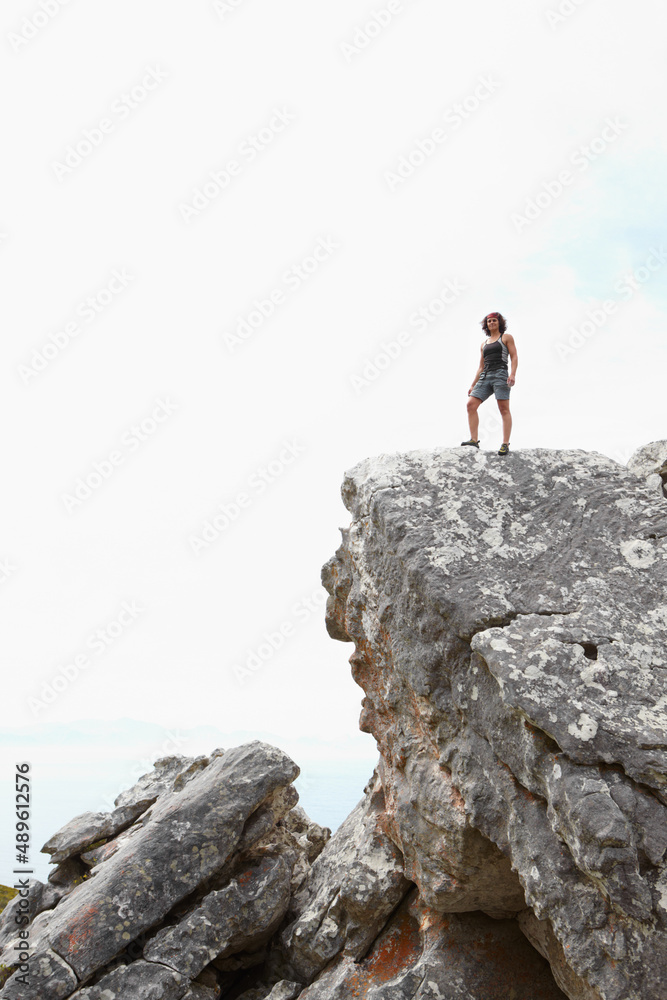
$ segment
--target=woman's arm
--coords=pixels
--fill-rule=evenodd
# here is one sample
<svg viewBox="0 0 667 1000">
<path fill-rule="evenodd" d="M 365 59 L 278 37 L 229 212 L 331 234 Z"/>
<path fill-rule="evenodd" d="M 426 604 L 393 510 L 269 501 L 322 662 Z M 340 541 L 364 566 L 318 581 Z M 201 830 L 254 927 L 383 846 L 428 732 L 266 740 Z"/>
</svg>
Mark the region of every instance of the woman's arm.
<svg viewBox="0 0 667 1000">
<path fill-rule="evenodd" d="M 480 361 L 479 366 L 474 378 L 471 386 L 468 392 L 469 396 L 485 366 L 483 351 L 483 343 L 480 349 Z M 508 347 L 509 350 L 509 344 Z"/>
<path fill-rule="evenodd" d="M 518 356 L 513 336 L 511 335 L 505 335 L 505 341 L 511 361 L 511 370 L 508 379 L 508 385 L 513 386 L 515 383 L 515 377 L 518 366 Z"/>
</svg>

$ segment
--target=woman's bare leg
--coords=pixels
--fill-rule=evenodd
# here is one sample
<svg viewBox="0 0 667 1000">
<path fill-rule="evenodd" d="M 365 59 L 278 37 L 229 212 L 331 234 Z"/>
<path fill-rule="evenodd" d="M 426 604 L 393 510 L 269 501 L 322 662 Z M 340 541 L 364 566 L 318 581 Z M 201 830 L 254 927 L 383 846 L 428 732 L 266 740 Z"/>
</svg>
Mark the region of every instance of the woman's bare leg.
<svg viewBox="0 0 667 1000">
<path fill-rule="evenodd" d="M 479 422 L 478 409 L 482 401 L 475 397 L 471 396 L 468 398 L 467 409 L 469 426 L 472 440 L 477 441 L 478 439 Z"/>
<path fill-rule="evenodd" d="M 497 400 L 498 406 L 501 414 L 503 427 L 503 443 L 504 443 L 509 445 L 512 426 L 512 419 L 510 411 L 510 405 L 509 400 Z"/>
</svg>

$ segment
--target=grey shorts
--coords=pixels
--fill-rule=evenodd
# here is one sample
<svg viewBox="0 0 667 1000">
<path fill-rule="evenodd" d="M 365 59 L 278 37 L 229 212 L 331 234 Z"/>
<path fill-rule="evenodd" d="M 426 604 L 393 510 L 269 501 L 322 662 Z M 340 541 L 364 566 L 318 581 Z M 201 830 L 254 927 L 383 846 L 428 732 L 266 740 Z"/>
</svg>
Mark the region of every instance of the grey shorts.
<svg viewBox="0 0 667 1000">
<path fill-rule="evenodd" d="M 509 400 L 511 387 L 507 383 L 509 373 L 507 368 L 500 368 L 486 372 L 482 372 L 470 395 L 484 401 L 494 393 L 497 400 Z"/>
</svg>

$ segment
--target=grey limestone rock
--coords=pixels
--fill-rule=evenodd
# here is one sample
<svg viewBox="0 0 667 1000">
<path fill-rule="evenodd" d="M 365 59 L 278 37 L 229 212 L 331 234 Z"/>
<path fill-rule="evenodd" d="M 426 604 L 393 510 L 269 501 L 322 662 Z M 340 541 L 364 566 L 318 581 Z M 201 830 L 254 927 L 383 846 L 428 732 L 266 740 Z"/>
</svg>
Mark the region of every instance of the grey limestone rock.
<svg viewBox="0 0 667 1000">
<path fill-rule="evenodd" d="M 321 852 L 331 836 L 331 830 L 312 821 L 307 815 L 302 807 L 298 805 L 291 809 L 285 820 L 289 830 L 294 834 L 305 853 L 307 861 L 312 863 Z"/>
<path fill-rule="evenodd" d="M 404 876 L 401 854 L 380 826 L 384 811 L 384 797 L 379 779 L 376 773 L 367 787 L 366 795 L 333 835 L 317 858 L 291 904 L 293 919 L 283 934 L 282 947 L 294 979 L 309 981 L 334 957 L 342 951 L 356 959 L 364 954 L 391 913 L 412 885 Z"/>
<path fill-rule="evenodd" d="M 215 989 L 201 985 L 197 983 L 193 983 L 187 993 L 183 996 L 183 1000 L 218 1000 L 221 994 L 219 989 Z"/>
<path fill-rule="evenodd" d="M 48 876 L 48 883 L 64 890 L 69 890 L 79 883 L 87 873 L 87 867 L 78 857 L 72 856 L 59 863 Z"/>
<path fill-rule="evenodd" d="M 29 961 L 29 971 L 19 968 L 6 983 L 1 994 L 3 1000 L 56 1000 L 70 996 L 78 983 L 77 977 L 67 963 L 57 954 L 47 949 L 31 953 Z"/>
<path fill-rule="evenodd" d="M 297 805 L 284 815 L 271 830 L 255 843 L 253 850 L 268 852 L 275 856 L 277 854 L 287 860 L 291 868 L 291 881 L 290 886 L 291 896 L 296 894 L 310 870 L 312 863 L 321 852 L 331 836 L 329 829 L 311 821 L 302 808 Z"/>
<path fill-rule="evenodd" d="M 154 768 L 139 778 L 135 785 L 119 794 L 114 803 L 117 808 L 131 808 L 143 806 L 144 810 L 159 798 L 163 793 L 181 789 L 190 777 L 192 777 L 205 767 L 214 757 L 223 755 L 224 750 L 216 750 L 209 757 L 187 758 L 181 755 L 168 756 L 155 761 Z"/>
<path fill-rule="evenodd" d="M 294 807 L 298 801 L 298 794 L 292 784 L 285 787 L 279 787 L 253 814 L 245 825 L 242 836 L 239 842 L 238 849 L 242 851 L 247 849 L 259 842 L 274 829 L 276 823 Z"/>
<path fill-rule="evenodd" d="M 73 996 L 73 1000 L 180 1000 L 189 992 L 190 984 L 186 977 L 171 969 L 142 960 L 138 960 L 126 966 L 120 966 L 106 975 L 95 985 L 78 990 Z"/>
<path fill-rule="evenodd" d="M 303 985 L 299 983 L 287 980 L 281 980 L 272 987 L 258 987 L 244 992 L 237 1000 L 295 1000 L 300 994 L 303 989 Z"/>
<path fill-rule="evenodd" d="M 54 914 L 54 910 L 45 910 L 38 914 L 32 921 L 29 928 L 30 951 L 32 956 L 49 949 L 48 928 Z M 15 926 L 13 936 L 6 943 L 0 957 L 0 965 L 4 964 L 9 966 L 13 964 L 16 952 L 21 943 L 20 928 Z"/>
<path fill-rule="evenodd" d="M 43 883 L 35 879 L 30 879 L 28 890 L 28 915 L 31 921 L 38 915 L 45 911 L 52 909 L 66 893 L 65 889 L 61 887 Z M 17 894 L 7 905 L 0 915 L 0 951 L 5 948 L 6 944 L 15 938 L 18 926 L 16 922 L 21 904 L 21 896 Z"/>
<path fill-rule="evenodd" d="M 159 931 L 144 950 L 144 958 L 172 967 L 193 980 L 213 959 L 242 950 L 251 950 L 267 940 L 280 923 L 288 907 L 290 895 L 290 870 L 285 861 L 279 857 L 262 859 L 258 865 L 237 874 L 226 887 L 205 896 L 195 908 L 175 926 Z"/>
<path fill-rule="evenodd" d="M 658 440 L 645 445 L 636 450 L 628 461 L 627 465 L 629 469 L 637 475 L 645 477 L 654 474 L 660 474 L 660 470 L 667 464 L 667 440 Z"/>
<path fill-rule="evenodd" d="M 112 813 L 99 813 L 87 812 L 73 819 L 52 836 L 42 848 L 41 852 L 51 854 L 51 863 L 60 863 L 88 848 L 96 842 L 114 837 L 133 822 L 144 810 L 149 803 L 119 808 Z"/>
<path fill-rule="evenodd" d="M 622 466 L 600 455 L 536 450 L 499 457 L 463 448 L 385 456 L 362 462 L 346 476 L 342 494 L 353 518 L 339 550 L 323 569 L 329 633 L 355 645 L 351 672 L 364 693 L 360 726 L 376 739 L 381 759 L 362 800 L 334 835 L 307 819 L 292 785 L 299 768 L 279 750 L 259 742 L 197 758 L 167 757 L 116 800 L 114 812 L 78 816 L 44 845 L 57 865 L 46 886 L 31 884 L 30 985 L 16 971 L 0 993 L 0 1000 L 341 1000 L 359 996 L 372 1000 L 658 1000 L 667 979 L 667 506 L 662 490 L 665 442 L 653 442 Z M 17 938 L 9 909 L 0 922 L 0 962 L 15 963 Z"/>
<path fill-rule="evenodd" d="M 302 984 L 292 981 L 286 980 L 282 980 L 275 985 L 265 1000 L 295 1000 L 300 994 L 303 988 Z"/>
<path fill-rule="evenodd" d="M 300 994 L 303 989 L 303 985 L 299 983 L 287 980 L 281 980 L 272 987 L 258 987 L 244 992 L 237 1000 L 295 1000 Z"/>
<path fill-rule="evenodd" d="M 51 863 L 58 864 L 85 850 L 100 841 L 113 840 L 120 832 L 125 830 L 155 802 L 164 793 L 179 790 L 196 774 L 209 764 L 210 757 L 190 759 L 178 755 L 159 759 L 155 763 L 154 770 L 142 776 L 132 788 L 120 794 L 115 802 L 117 808 L 112 812 L 87 812 L 74 818 L 52 836 L 42 848 L 42 853 L 51 854 Z M 220 756 L 224 751 L 215 751 L 212 756 Z M 102 857 L 108 856 L 102 851 Z"/>
<path fill-rule="evenodd" d="M 565 962 L 568 994 L 615 1000 L 654 1000 L 656 976 L 666 980 L 667 874 L 665 863 L 667 804 L 667 504 L 650 482 L 604 456 L 576 451 L 531 450 L 500 457 L 462 448 L 369 458 L 346 475 L 342 494 L 353 520 L 336 555 L 322 570 L 328 592 L 327 625 L 332 637 L 355 643 L 351 670 L 365 693 L 360 725 L 378 740 L 386 805 L 385 829 L 405 855 L 405 874 L 416 882 L 424 901 L 439 913 L 481 909 L 495 916 L 529 910 L 547 927 Z"/>
<path fill-rule="evenodd" d="M 213 942 L 209 938 L 213 914 L 205 909 L 217 894 L 205 895 L 208 885 L 234 868 L 233 856 L 243 861 L 240 849 L 245 851 L 270 834 L 270 828 L 295 801 L 295 792 L 288 790 L 299 769 L 280 749 L 258 742 L 194 761 L 179 760 L 170 770 L 168 782 L 136 828 L 121 834 L 116 852 L 108 854 L 54 909 L 38 916 L 31 927 L 31 945 L 46 958 L 31 958 L 31 987 L 19 995 L 14 990 L 15 973 L 0 996 L 32 1000 L 70 996 L 75 986 L 100 991 L 94 976 L 106 983 L 105 968 L 132 945 L 141 952 L 142 939 L 167 918 L 183 917 L 178 906 L 198 892 L 206 897 L 199 909 L 200 926 L 192 928 L 186 919 L 181 927 L 164 932 L 161 938 L 181 936 L 187 953 L 178 960 L 168 953 L 177 966 L 186 965 L 189 977 L 166 965 L 140 959 L 107 974 L 123 980 L 125 992 L 146 990 L 153 973 L 155 997 L 181 997 L 190 987 L 190 982 L 210 959 L 203 954 L 207 949 L 216 955 L 234 942 L 241 948 L 266 938 L 287 908 L 291 870 L 289 864 L 280 858 L 245 866 L 250 881 L 254 872 L 266 894 L 267 908 L 263 911 L 251 893 L 228 891 L 228 904 L 238 912 L 228 915 L 227 936 Z M 43 983 L 36 971 L 46 964 L 53 966 L 54 976 Z M 73 854 L 58 867 L 79 866 L 85 874 L 88 870 Z M 273 894 L 276 898 L 272 911 L 268 903 Z M 236 885 L 245 877 L 239 872 Z"/>
<path fill-rule="evenodd" d="M 348 1000 L 353 997 L 364 997 L 369 1000 L 489 1000 L 566 1000 L 554 981 L 549 966 L 528 943 L 514 920 L 493 920 L 479 913 L 441 915 L 426 907 L 414 891 L 397 910 L 363 959 L 357 962 L 341 953 L 315 981 L 299 995 L 304 1000 Z"/>
</svg>

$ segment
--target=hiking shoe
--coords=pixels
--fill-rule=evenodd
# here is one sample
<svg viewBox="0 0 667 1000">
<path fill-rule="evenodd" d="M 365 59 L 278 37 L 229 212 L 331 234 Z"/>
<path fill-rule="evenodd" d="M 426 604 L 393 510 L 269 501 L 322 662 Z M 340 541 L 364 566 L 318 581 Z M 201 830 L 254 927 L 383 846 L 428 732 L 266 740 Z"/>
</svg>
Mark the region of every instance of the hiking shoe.
<svg viewBox="0 0 667 1000">
<path fill-rule="evenodd" d="M 474 439 L 470 439 L 470 440 L 462 442 L 461 445 L 464 446 L 473 446 L 477 448 L 479 448 L 479 440 L 477 441 L 472 440 Z"/>
<path fill-rule="evenodd" d="M 500 448 L 498 452 L 499 455 L 507 455 L 509 452 L 509 445 L 503 443 Z"/>
</svg>

